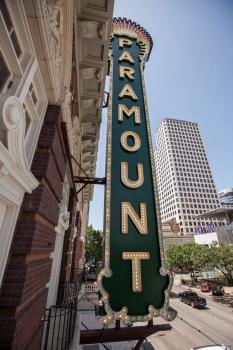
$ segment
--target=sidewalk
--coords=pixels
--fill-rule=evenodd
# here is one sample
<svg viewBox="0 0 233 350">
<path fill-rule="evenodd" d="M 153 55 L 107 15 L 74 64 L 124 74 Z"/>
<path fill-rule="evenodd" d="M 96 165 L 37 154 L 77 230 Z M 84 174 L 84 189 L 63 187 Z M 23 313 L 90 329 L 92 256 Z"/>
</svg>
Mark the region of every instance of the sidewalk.
<svg viewBox="0 0 233 350">
<path fill-rule="evenodd" d="M 137 342 L 138 341 L 131 341 L 108 343 L 103 343 L 84 345 L 79 345 L 79 336 L 80 330 L 89 329 L 103 329 L 104 330 L 102 325 L 98 321 L 95 315 L 94 309 L 94 305 L 99 303 L 98 296 L 94 293 L 87 293 L 82 296 L 79 302 L 78 307 L 78 314 L 75 335 L 72 346 L 69 350 L 129 350 L 133 349 Z M 115 324 L 111 323 L 109 328 L 114 328 Z M 123 324 L 120 326 L 124 327 L 127 326 Z"/>
</svg>

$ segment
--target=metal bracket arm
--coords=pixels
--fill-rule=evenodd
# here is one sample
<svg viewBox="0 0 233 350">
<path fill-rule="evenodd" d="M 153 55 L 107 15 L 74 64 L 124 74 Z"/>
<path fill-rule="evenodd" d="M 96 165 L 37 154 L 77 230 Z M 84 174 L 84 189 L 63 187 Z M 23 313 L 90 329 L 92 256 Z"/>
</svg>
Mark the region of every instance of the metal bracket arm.
<svg viewBox="0 0 233 350">
<path fill-rule="evenodd" d="M 151 335 L 157 332 L 162 331 L 167 331 L 172 329 L 171 324 L 159 324 L 161 325 L 145 326 L 128 327 L 118 328 L 92 329 L 88 330 L 80 330 L 80 344 L 88 344 L 101 343 L 116 342 L 123 341 L 138 340 L 142 340 Z"/>
<path fill-rule="evenodd" d="M 88 177 L 84 177 L 76 176 L 74 178 L 76 183 L 91 184 L 100 184 L 105 185 L 106 181 L 106 180 L 105 176 L 104 178 Z"/>
</svg>

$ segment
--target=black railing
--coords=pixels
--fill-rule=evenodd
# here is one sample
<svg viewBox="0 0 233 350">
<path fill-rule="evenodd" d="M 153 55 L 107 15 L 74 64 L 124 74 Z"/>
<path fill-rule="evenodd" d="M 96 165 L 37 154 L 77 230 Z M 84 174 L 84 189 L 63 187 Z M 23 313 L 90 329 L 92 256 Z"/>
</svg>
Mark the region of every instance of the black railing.
<svg viewBox="0 0 233 350">
<path fill-rule="evenodd" d="M 46 309 L 42 322 L 43 331 L 41 343 L 41 350 L 64 350 L 69 349 L 74 335 L 77 312 L 78 295 L 81 285 L 79 280 L 73 282 L 65 283 L 64 288 L 63 303 L 58 305 L 51 306 L 50 308 Z"/>
<path fill-rule="evenodd" d="M 77 296 L 80 290 L 81 286 L 81 280 L 80 278 L 76 280 L 71 282 L 67 282 L 64 284 L 63 291 L 63 304 L 69 303 L 70 301 L 71 300 Z"/>
</svg>

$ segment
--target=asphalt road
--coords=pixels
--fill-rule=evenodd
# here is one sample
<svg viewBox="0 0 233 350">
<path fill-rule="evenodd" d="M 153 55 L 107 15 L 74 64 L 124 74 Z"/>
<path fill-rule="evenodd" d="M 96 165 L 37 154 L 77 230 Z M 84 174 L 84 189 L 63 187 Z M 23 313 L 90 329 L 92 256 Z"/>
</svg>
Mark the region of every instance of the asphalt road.
<svg viewBox="0 0 233 350">
<path fill-rule="evenodd" d="M 203 310 L 201 309 L 196 309 L 182 302 L 177 298 L 170 299 L 170 305 L 178 311 L 178 318 L 171 323 L 173 330 L 165 332 L 160 332 L 151 336 L 148 340 L 149 340 L 156 350 L 189 350 L 193 347 L 214 344 L 222 344 L 229 345 L 233 348 L 233 309 L 230 307 L 214 301 L 208 295 L 206 296 L 207 302 L 207 308 Z M 167 323 L 163 319 L 159 318 L 154 320 L 154 324 Z M 174 287 L 173 291 L 177 293 L 184 290 L 182 287 Z"/>
</svg>

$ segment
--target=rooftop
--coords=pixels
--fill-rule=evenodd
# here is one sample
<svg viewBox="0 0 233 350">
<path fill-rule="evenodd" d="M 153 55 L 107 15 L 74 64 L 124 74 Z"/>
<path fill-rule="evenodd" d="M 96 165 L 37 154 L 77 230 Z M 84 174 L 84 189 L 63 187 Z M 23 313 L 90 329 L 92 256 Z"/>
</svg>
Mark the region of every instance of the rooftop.
<svg viewBox="0 0 233 350">
<path fill-rule="evenodd" d="M 171 121 L 175 121 L 187 123 L 199 125 L 197 124 L 199 123 L 195 122 L 181 119 L 171 118 L 165 117 L 167 118 L 163 118 L 162 121 L 163 122 L 164 121 L 168 121 L 166 120 Z"/>
<path fill-rule="evenodd" d="M 233 222 L 233 208 L 228 208 L 220 207 L 222 208 L 213 209 L 204 213 L 200 214 L 194 217 L 197 218 L 212 218 L 227 219 L 228 223 L 229 223 Z"/>
</svg>

